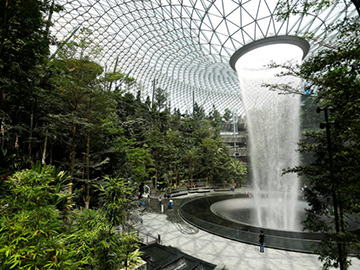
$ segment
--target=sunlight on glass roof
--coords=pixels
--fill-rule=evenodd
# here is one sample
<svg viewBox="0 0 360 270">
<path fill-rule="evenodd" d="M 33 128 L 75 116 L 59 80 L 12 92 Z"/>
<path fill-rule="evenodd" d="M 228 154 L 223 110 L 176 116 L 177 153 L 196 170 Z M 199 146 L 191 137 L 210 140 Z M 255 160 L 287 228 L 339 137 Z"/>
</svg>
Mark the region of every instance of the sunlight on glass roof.
<svg viewBox="0 0 360 270">
<path fill-rule="evenodd" d="M 166 89 L 171 108 L 178 108 L 183 112 L 192 112 L 193 100 L 208 111 L 214 106 L 222 113 L 226 108 L 243 113 L 239 82 L 236 73 L 229 65 L 229 58 L 240 48 L 255 41 L 274 36 L 299 35 L 308 32 L 322 38 L 326 33 L 329 40 L 333 35 L 327 32 L 327 25 L 345 16 L 356 16 L 355 9 L 342 3 L 317 14 L 309 14 L 305 17 L 293 16 L 284 21 L 276 21 L 275 10 L 277 0 L 253 0 L 249 1 L 229 0 L 174 0 L 170 1 L 158 0 L 54 0 L 65 7 L 63 12 L 52 16 L 52 35 L 60 42 L 73 39 L 81 27 L 92 31 L 90 38 L 103 49 L 101 54 L 90 54 L 93 60 L 106 67 L 106 71 L 113 71 L 116 65 L 117 70 L 137 80 L 139 86 L 131 91 L 140 90 L 143 98 L 153 95 L 153 86 Z M 311 49 L 316 49 L 319 45 L 310 41 Z"/>
</svg>

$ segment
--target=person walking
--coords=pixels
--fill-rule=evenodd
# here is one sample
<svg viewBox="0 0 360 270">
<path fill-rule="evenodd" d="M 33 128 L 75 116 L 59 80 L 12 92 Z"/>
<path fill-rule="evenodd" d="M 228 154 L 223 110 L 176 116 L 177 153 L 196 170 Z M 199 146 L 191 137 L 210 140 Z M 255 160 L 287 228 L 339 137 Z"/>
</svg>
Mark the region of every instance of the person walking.
<svg viewBox="0 0 360 270">
<path fill-rule="evenodd" d="M 264 253 L 265 237 L 265 236 L 263 231 L 260 231 L 259 240 L 260 248 L 260 252 L 263 253 Z"/>
</svg>

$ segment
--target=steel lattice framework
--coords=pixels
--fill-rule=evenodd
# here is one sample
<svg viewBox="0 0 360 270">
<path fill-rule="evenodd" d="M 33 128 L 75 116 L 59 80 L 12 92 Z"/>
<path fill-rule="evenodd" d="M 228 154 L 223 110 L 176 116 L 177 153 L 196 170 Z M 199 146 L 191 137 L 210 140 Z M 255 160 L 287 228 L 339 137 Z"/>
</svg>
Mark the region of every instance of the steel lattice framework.
<svg viewBox="0 0 360 270">
<path fill-rule="evenodd" d="M 178 108 L 182 111 L 192 112 L 193 100 L 208 110 L 214 105 L 221 112 L 226 108 L 243 113 L 237 74 L 229 65 L 229 59 L 239 48 L 258 40 L 275 36 L 297 35 L 308 31 L 319 37 L 327 36 L 331 39 L 331 33 L 327 33 L 327 26 L 345 16 L 357 16 L 356 11 L 349 0 L 318 13 L 305 16 L 293 16 L 286 20 L 278 22 L 274 14 L 277 0 L 128 0 L 55 0 L 66 9 L 62 12 L 52 16 L 53 25 L 52 34 L 60 41 L 68 39 L 81 27 L 92 31 L 92 41 L 103 48 L 102 54 L 97 56 L 95 60 L 110 70 L 116 65 L 119 71 L 135 78 L 142 88 L 142 96 L 152 96 L 153 86 L 165 89 L 172 108 Z M 312 51 L 317 45 L 310 42 Z"/>
</svg>

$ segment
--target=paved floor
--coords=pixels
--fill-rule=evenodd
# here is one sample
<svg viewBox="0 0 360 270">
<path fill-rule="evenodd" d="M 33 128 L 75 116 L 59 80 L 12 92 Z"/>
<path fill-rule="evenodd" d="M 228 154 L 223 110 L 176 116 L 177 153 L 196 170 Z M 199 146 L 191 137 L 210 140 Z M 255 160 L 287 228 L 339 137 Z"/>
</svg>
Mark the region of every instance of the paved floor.
<svg viewBox="0 0 360 270">
<path fill-rule="evenodd" d="M 143 233 L 148 233 L 154 236 L 161 235 L 161 244 L 178 248 L 183 252 L 200 259 L 214 264 L 218 266 L 216 269 L 236 270 L 249 269 L 276 270 L 304 270 L 321 269 L 322 264 L 317 255 L 290 252 L 267 248 L 265 246 L 265 253 L 259 253 L 259 246 L 245 244 L 214 235 L 198 229 L 183 222 L 174 222 L 169 216 L 169 212 L 167 213 L 145 211 L 141 215 L 143 221 L 135 226 Z M 360 261 L 354 258 L 349 269 L 352 270 L 360 269 Z M 165 212 L 172 211 L 176 215 L 176 210 L 165 210 Z"/>
</svg>

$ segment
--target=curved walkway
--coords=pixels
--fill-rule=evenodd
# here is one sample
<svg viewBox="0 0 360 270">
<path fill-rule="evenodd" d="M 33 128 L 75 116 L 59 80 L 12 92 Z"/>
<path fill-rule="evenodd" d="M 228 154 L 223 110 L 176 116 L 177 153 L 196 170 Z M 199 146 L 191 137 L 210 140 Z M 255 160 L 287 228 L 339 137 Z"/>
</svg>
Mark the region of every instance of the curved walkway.
<svg viewBox="0 0 360 270">
<path fill-rule="evenodd" d="M 214 235 L 204 231 L 195 228 L 183 222 L 175 221 L 177 215 L 177 210 L 167 210 L 166 208 L 165 213 L 144 211 L 142 215 L 142 223 L 136 225 L 136 228 L 143 233 L 148 233 L 154 236 L 160 235 L 162 245 L 175 247 L 188 254 L 197 258 L 211 263 L 217 265 L 217 269 L 232 270 L 251 269 L 274 270 L 320 270 L 322 265 L 321 261 L 319 261 L 317 255 L 298 253 L 267 248 L 265 247 L 265 253 L 259 253 L 259 246 L 245 244 Z M 350 270 L 360 269 L 360 260 L 353 258 Z"/>
</svg>

